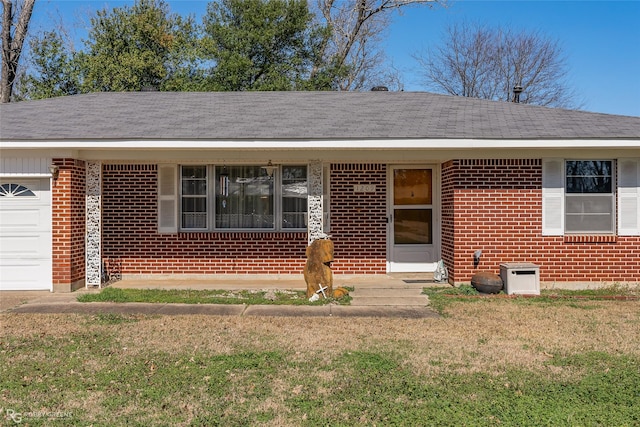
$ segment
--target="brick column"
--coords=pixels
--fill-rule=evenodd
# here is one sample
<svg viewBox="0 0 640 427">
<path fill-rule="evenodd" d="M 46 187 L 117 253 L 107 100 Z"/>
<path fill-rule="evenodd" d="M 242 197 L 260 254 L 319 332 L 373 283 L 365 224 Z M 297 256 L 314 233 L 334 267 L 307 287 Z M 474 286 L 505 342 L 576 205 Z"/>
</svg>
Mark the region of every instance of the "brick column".
<svg viewBox="0 0 640 427">
<path fill-rule="evenodd" d="M 58 179 L 52 181 L 52 229 L 53 251 L 52 255 L 53 271 L 53 292 L 67 292 L 72 291 L 84 285 L 85 269 L 84 263 L 85 203 L 84 197 L 85 187 L 85 165 L 83 161 L 66 158 L 53 159 L 53 163 L 59 167 L 59 174 Z"/>
</svg>

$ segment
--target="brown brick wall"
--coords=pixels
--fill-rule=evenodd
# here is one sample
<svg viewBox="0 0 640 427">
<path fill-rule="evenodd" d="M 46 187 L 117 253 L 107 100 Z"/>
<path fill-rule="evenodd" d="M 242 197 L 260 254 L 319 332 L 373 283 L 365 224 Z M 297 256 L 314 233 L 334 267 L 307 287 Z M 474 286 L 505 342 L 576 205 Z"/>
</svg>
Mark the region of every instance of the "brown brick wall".
<svg viewBox="0 0 640 427">
<path fill-rule="evenodd" d="M 501 262 L 532 262 L 539 265 L 542 282 L 638 281 L 640 277 L 640 237 L 592 236 L 566 237 L 542 236 L 541 160 L 537 159 L 510 160 L 453 160 L 442 164 L 442 256 L 455 283 L 469 282 L 475 271 L 498 271 Z M 121 260 L 123 274 L 216 274 L 278 274 L 301 273 L 305 262 L 306 232 L 230 232 L 157 234 L 157 167 L 153 165 L 104 165 L 103 170 L 103 240 L 104 256 Z M 331 235 L 335 247 L 333 271 L 340 274 L 383 274 L 386 270 L 386 164 L 331 164 Z M 354 192 L 354 184 L 374 184 L 377 191 L 370 193 Z M 473 268 L 473 252 L 479 248 L 483 251 L 479 268 Z"/>
<path fill-rule="evenodd" d="M 386 179 L 387 169 L 385 164 L 331 164 L 331 203 L 331 229 L 330 234 L 334 243 L 334 262 L 331 267 L 335 273 L 348 274 L 384 274 L 386 270 Z M 376 185 L 376 191 L 372 193 L 358 193 L 353 191 L 356 184 Z"/>
<path fill-rule="evenodd" d="M 122 274 L 270 274 L 301 273 L 306 260 L 305 255 L 307 240 L 306 232 L 229 232 L 157 234 L 157 165 L 103 165 L 103 256 L 120 261 Z"/>
<path fill-rule="evenodd" d="M 306 261 L 305 252 L 307 240 L 306 232 L 228 232 L 157 234 L 157 165 L 103 165 L 103 256 L 120 261 L 122 274 L 282 274 L 301 273 Z M 385 165 L 332 164 L 331 180 L 331 233 L 335 248 L 334 272 L 350 274 L 367 273 L 384 273 L 386 269 L 386 169 Z M 376 184 L 376 193 L 354 193 L 353 184 Z"/>
<path fill-rule="evenodd" d="M 454 160 L 443 164 L 442 179 L 443 221 L 443 256 L 454 282 L 459 283 L 469 282 L 475 271 L 491 271 L 499 274 L 499 264 L 506 262 L 531 262 L 540 266 L 540 281 L 545 282 L 634 282 L 640 280 L 640 238 L 613 236 L 542 236 L 542 171 L 541 160 Z M 473 251 L 483 249 L 482 257 L 477 270 L 473 265 Z"/>
<path fill-rule="evenodd" d="M 52 213 L 53 228 L 52 232 L 53 246 L 53 280 L 54 288 L 58 289 L 67 287 L 84 280 L 85 276 L 85 245 L 84 241 L 85 231 L 85 189 L 86 175 L 85 162 L 66 158 L 53 159 L 53 163 L 59 167 L 59 178 L 53 181 L 52 192 Z"/>
</svg>

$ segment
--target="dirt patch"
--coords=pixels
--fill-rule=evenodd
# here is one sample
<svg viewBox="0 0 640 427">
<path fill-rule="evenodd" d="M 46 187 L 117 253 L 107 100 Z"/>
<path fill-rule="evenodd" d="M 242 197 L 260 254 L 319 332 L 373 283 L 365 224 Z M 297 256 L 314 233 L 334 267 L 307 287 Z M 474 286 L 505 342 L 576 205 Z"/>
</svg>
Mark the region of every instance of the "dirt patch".
<svg viewBox="0 0 640 427">
<path fill-rule="evenodd" d="M 0 312 L 4 311 L 17 306 L 21 305 L 29 301 L 47 296 L 51 294 L 49 291 L 0 291 Z"/>
</svg>

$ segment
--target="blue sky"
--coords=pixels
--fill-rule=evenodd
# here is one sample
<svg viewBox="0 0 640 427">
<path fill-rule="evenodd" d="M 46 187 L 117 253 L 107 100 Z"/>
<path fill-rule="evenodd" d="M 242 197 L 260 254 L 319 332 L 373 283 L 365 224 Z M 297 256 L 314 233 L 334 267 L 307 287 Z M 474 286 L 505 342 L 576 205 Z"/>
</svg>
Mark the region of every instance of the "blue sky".
<svg viewBox="0 0 640 427">
<path fill-rule="evenodd" d="M 404 75 L 405 91 L 424 91 L 412 54 L 441 43 L 441 36 L 448 25 L 462 21 L 537 31 L 559 42 L 567 58 L 570 84 L 584 98 L 584 110 L 604 113 L 640 116 L 640 0 L 616 1 L 536 1 L 508 0 L 498 1 L 476 0 L 450 0 L 448 8 L 409 7 L 400 15 L 395 13 L 384 44 L 387 56 Z M 74 30 L 78 37 L 84 37 L 83 27 L 87 27 L 90 14 L 107 5 L 111 7 L 132 4 L 134 1 L 103 1 L 37 0 L 31 29 L 35 31 L 50 27 L 51 23 L 62 21 L 66 27 Z M 206 10 L 207 1 L 169 1 L 172 11 L 182 14 L 192 13 L 199 16 Z"/>
</svg>

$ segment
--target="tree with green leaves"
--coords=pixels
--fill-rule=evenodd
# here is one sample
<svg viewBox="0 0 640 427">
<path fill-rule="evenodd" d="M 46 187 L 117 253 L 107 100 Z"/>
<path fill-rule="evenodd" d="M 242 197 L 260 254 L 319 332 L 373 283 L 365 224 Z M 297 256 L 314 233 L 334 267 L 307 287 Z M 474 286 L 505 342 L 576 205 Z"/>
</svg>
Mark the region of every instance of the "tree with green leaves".
<svg viewBox="0 0 640 427">
<path fill-rule="evenodd" d="M 315 26 L 306 1 L 302 0 L 221 0 L 210 3 L 204 21 L 205 42 L 207 57 L 215 63 L 210 75 L 211 89 L 224 91 L 265 90 L 331 89 L 332 73 L 336 72 L 329 66 L 320 63 L 319 47 L 326 43 L 329 34 L 326 28 Z M 311 70 L 315 67 L 319 70 L 311 80 Z"/>
<path fill-rule="evenodd" d="M 47 31 L 30 40 L 31 58 L 31 72 L 22 79 L 19 91 L 21 98 L 38 99 L 77 94 L 81 92 L 81 71 L 75 53 L 66 48 L 63 37 L 56 31 Z"/>
<path fill-rule="evenodd" d="M 171 85 L 172 78 L 184 78 L 184 66 L 188 67 L 189 59 L 181 56 L 190 52 L 183 47 L 194 41 L 194 26 L 192 18 L 184 19 L 178 15 L 170 14 L 165 0 L 137 0 L 133 6 L 102 10 L 92 19 L 86 53 L 79 56 L 83 73 L 83 91 L 136 91 L 146 87 L 161 89 L 163 85 Z"/>
</svg>

